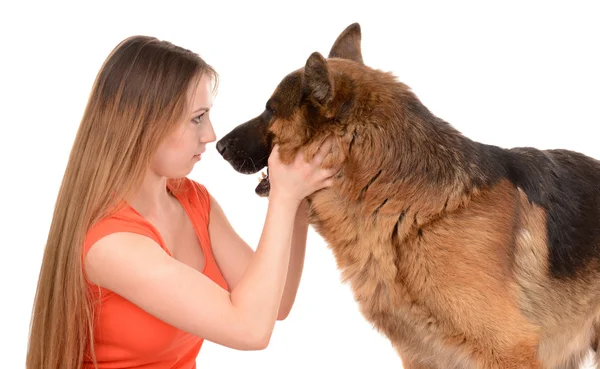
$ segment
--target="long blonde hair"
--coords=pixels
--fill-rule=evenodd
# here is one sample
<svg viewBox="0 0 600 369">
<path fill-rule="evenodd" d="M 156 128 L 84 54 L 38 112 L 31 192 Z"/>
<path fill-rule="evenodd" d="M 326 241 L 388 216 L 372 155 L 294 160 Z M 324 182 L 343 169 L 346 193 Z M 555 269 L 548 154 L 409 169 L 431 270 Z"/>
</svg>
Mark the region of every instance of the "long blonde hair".
<svg viewBox="0 0 600 369">
<path fill-rule="evenodd" d="M 199 55 L 166 41 L 146 36 L 133 36 L 124 40 L 114 48 L 102 66 L 94 82 L 70 155 L 58 195 L 43 257 L 32 314 L 26 362 L 26 369 L 80 369 L 85 355 L 89 352 L 95 364 L 93 325 L 94 319 L 94 305 L 84 279 L 82 261 L 83 242 L 90 226 L 111 212 L 120 201 L 133 193 L 141 183 L 152 157 L 161 141 L 179 125 L 188 109 L 187 92 L 203 75 L 209 74 L 216 86 L 218 75 Z"/>
</svg>

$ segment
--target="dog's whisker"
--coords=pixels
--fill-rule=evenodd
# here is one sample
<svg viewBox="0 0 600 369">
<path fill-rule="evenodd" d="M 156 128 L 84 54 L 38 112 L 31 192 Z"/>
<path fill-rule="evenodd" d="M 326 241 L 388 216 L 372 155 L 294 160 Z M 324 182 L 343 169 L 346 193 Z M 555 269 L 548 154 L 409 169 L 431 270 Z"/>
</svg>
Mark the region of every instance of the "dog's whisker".
<svg viewBox="0 0 600 369">
<path fill-rule="evenodd" d="M 257 168 L 255 163 L 251 157 L 248 157 L 248 158 L 252 163 L 254 170 L 258 169 Z"/>
</svg>

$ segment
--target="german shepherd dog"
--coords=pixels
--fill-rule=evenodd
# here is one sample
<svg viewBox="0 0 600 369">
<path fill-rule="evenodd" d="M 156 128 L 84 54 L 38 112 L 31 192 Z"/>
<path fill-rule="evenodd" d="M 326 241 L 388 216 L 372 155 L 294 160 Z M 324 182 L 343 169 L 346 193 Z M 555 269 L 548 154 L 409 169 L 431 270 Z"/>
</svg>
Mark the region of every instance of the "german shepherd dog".
<svg viewBox="0 0 600 369">
<path fill-rule="evenodd" d="M 257 173 L 265 167 L 273 144 L 279 143 L 281 160 L 289 162 L 301 147 L 309 160 L 327 137 L 334 137 L 334 144 L 323 165 L 341 167 L 332 186 L 308 196 L 310 223 L 331 249 L 344 281 L 349 283 L 363 316 L 391 341 L 406 368 L 520 368 L 569 369 L 579 367 L 591 351 L 600 359 L 600 161 L 565 149 L 543 150 L 527 147 L 507 149 L 473 141 L 430 112 L 407 86 L 391 74 L 365 66 L 362 58 L 360 25 L 356 22 L 345 29 L 334 42 L 327 59 L 315 51 L 302 67 L 284 77 L 271 95 L 262 114 L 238 126 L 217 142 L 217 149 L 238 173 Z M 254 191 L 261 196 L 269 196 L 268 174 Z"/>
</svg>

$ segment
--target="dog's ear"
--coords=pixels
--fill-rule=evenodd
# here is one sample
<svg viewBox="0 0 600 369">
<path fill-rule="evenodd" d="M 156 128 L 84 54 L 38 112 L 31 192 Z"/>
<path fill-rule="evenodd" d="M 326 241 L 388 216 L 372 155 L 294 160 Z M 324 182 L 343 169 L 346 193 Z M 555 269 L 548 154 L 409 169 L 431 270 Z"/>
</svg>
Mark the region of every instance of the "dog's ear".
<svg viewBox="0 0 600 369">
<path fill-rule="evenodd" d="M 334 83 L 325 59 L 319 52 L 313 52 L 306 62 L 304 70 L 304 83 L 308 93 L 313 100 L 322 106 L 326 106 L 333 100 L 334 92 Z"/>
<path fill-rule="evenodd" d="M 346 28 L 338 37 L 331 48 L 328 58 L 340 58 L 352 60 L 361 64 L 364 64 L 361 50 L 361 29 L 359 23 L 353 23 Z"/>
</svg>

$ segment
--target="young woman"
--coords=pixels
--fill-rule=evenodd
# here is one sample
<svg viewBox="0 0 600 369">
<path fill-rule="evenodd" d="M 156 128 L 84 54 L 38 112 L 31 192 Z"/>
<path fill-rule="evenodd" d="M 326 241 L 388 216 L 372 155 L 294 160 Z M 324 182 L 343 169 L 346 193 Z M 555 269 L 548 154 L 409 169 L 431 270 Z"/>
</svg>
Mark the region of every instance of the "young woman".
<svg viewBox="0 0 600 369">
<path fill-rule="evenodd" d="M 314 191 L 330 186 L 335 170 L 319 167 L 331 145 L 327 142 L 311 162 L 305 162 L 301 151 L 293 163 L 286 165 L 279 161 L 277 145 L 269 158 L 271 192 L 263 231 L 255 252 L 236 234 L 217 202 L 202 185 L 186 177 L 206 149 L 206 144 L 216 140 L 210 119 L 210 111 L 218 74 L 195 53 L 153 37 L 135 36 L 122 41 L 107 58 L 96 79 L 74 143 L 59 193 L 43 259 L 33 313 L 26 367 L 30 369 L 133 368 L 195 368 L 195 360 L 204 339 L 239 350 L 257 350 L 267 347 L 276 320 L 286 318 L 294 302 L 303 266 L 307 228 L 306 211 L 303 199 Z"/>
</svg>

